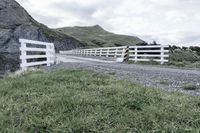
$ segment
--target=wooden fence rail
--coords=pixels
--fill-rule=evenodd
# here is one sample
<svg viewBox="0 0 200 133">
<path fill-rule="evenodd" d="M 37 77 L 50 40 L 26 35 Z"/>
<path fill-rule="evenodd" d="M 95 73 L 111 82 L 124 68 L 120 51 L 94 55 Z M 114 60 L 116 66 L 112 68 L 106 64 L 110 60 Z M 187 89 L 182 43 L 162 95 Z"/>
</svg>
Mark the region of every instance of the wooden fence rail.
<svg viewBox="0 0 200 133">
<path fill-rule="evenodd" d="M 49 43 L 37 41 L 28 40 L 24 39 L 20 39 L 19 41 L 21 44 L 20 50 L 21 52 L 21 57 L 20 55 L 21 62 L 20 66 L 22 70 L 27 70 L 28 67 L 31 67 L 41 65 L 45 65 L 50 66 L 50 65 L 55 63 L 55 50 L 54 45 L 53 43 Z"/>
<path fill-rule="evenodd" d="M 149 45 L 145 46 L 132 46 L 114 47 L 99 48 L 89 49 L 78 49 L 66 51 L 60 51 L 60 54 L 72 55 L 91 56 L 101 56 L 119 58 L 123 58 L 122 61 L 127 60 L 133 61 L 136 62 L 145 61 L 149 61 L 154 60 L 152 61 L 160 62 L 160 64 L 165 64 L 163 63 L 168 62 L 169 52 L 169 46 L 159 45 Z"/>
<path fill-rule="evenodd" d="M 124 47 L 111 47 L 101 48 L 85 49 L 79 49 L 67 51 L 60 51 L 60 54 L 74 55 L 89 56 L 103 56 L 108 57 L 121 58 L 125 58 L 126 56 L 127 50 L 127 46 L 122 46 Z"/>
<path fill-rule="evenodd" d="M 142 61 L 151 61 L 151 60 L 153 61 L 160 62 L 160 64 L 165 64 L 163 63 L 168 62 L 169 52 L 169 46 L 159 45 L 153 45 L 151 46 L 130 46 L 129 49 L 129 60 L 137 62 Z"/>
</svg>

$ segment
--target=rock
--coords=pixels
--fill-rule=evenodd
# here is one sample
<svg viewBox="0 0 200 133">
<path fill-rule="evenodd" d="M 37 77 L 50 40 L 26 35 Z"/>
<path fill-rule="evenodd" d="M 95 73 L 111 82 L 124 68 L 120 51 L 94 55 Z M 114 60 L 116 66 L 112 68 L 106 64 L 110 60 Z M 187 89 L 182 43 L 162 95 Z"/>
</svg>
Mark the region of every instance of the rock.
<svg viewBox="0 0 200 133">
<path fill-rule="evenodd" d="M 30 15 L 28 15 L 28 14 L 18 3 L 13 0 L 1 0 L 0 3 L 0 28 L 14 29 L 16 27 L 22 24 L 28 23 L 32 23 L 30 22 L 34 21 Z"/>
</svg>

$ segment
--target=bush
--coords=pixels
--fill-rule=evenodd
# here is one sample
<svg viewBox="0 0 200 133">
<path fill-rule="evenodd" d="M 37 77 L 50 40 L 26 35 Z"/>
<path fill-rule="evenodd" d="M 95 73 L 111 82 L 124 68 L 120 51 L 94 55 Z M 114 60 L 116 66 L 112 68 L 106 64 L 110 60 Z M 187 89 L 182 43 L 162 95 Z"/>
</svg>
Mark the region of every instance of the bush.
<svg viewBox="0 0 200 133">
<path fill-rule="evenodd" d="M 199 60 L 200 60 L 200 57 L 196 54 L 197 53 L 189 49 L 184 50 L 182 49 L 176 49 L 172 51 L 171 50 L 169 60 L 171 61 L 180 62 L 187 61 L 193 63 Z"/>
<path fill-rule="evenodd" d="M 184 89 L 187 90 L 195 90 L 199 88 L 196 86 L 197 85 L 192 84 L 188 84 L 184 86 Z"/>
</svg>

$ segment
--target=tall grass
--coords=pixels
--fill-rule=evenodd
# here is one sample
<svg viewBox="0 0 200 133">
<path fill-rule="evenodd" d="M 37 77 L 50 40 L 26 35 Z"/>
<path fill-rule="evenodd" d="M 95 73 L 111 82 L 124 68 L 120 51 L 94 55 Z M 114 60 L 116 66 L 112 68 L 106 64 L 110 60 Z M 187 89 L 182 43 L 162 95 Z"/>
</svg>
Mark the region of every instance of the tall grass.
<svg viewBox="0 0 200 133">
<path fill-rule="evenodd" d="M 58 70 L 60 71 L 48 72 L 36 72 L 25 74 L 22 76 L 6 78 L 6 79 L 0 81 L 0 132 L 70 132 L 86 132 L 117 132 L 121 133 L 126 132 L 179 132 L 196 132 L 200 131 L 200 98 L 183 95 L 183 94 L 163 92 L 159 90 L 149 88 L 126 81 L 119 81 L 109 76 L 98 74 L 90 71 L 74 70 Z"/>
</svg>

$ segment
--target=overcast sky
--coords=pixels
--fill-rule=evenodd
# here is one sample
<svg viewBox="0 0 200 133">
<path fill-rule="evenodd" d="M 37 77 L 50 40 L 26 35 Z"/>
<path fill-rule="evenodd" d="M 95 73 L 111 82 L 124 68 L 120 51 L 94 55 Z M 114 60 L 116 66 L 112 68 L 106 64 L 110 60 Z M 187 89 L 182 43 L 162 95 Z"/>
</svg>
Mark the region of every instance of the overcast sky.
<svg viewBox="0 0 200 133">
<path fill-rule="evenodd" d="M 36 20 L 47 25 L 52 28 L 70 26 L 80 26 L 101 25 L 105 29 L 109 31 L 121 34 L 134 35 L 139 37 L 144 40 L 151 43 L 153 39 L 160 43 L 165 44 L 192 45 L 196 45 L 200 46 L 200 0 L 17 0 Z"/>
</svg>

